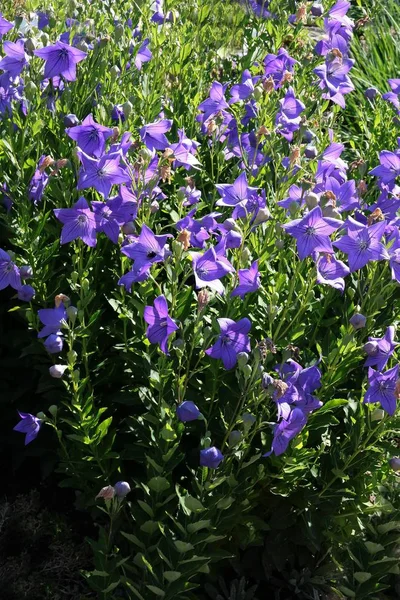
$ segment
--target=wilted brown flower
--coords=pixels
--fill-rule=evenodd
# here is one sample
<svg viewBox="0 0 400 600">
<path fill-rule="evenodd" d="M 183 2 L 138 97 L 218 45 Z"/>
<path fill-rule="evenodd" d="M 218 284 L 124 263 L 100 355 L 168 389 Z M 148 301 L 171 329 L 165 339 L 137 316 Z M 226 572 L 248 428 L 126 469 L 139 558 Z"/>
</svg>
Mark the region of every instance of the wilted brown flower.
<svg viewBox="0 0 400 600">
<path fill-rule="evenodd" d="M 288 388 L 288 384 L 281 380 L 274 380 L 272 384 L 275 389 L 277 393 L 277 397 L 279 398 L 283 396 L 287 390 Z"/>
<path fill-rule="evenodd" d="M 103 487 L 97 495 L 95 499 L 102 498 L 105 500 L 110 500 L 114 498 L 115 492 L 114 487 L 110 485 Z"/>
<path fill-rule="evenodd" d="M 265 92 L 270 93 L 274 90 L 274 81 L 271 75 L 263 82 L 263 90 L 264 88 Z"/>
<path fill-rule="evenodd" d="M 207 305 L 209 302 L 210 297 L 209 294 L 208 290 L 204 288 L 198 292 L 198 308 L 200 311 L 204 309 Z"/>
<path fill-rule="evenodd" d="M 167 182 L 170 183 L 171 181 L 171 169 L 170 165 L 161 165 L 159 168 L 159 170 L 160 176 L 163 182 L 169 181 Z"/>
<path fill-rule="evenodd" d="M 55 304 L 56 308 L 60 307 L 63 302 L 65 306 L 66 305 L 70 303 L 70 298 L 64 294 L 61 293 L 55 296 Z"/>
<path fill-rule="evenodd" d="M 187 229 L 183 229 L 179 234 L 177 238 L 178 241 L 181 242 L 185 251 L 190 247 L 190 238 L 191 234 L 190 233 Z"/>
<path fill-rule="evenodd" d="M 376 208 L 369 216 L 367 220 L 367 225 L 369 226 L 379 221 L 380 221 L 384 220 L 384 216 L 380 208 Z"/>
<path fill-rule="evenodd" d="M 54 159 L 50 156 L 46 156 L 43 161 L 40 167 L 39 166 L 39 170 L 42 174 L 45 170 L 45 169 L 52 165 L 54 163 Z"/>
</svg>

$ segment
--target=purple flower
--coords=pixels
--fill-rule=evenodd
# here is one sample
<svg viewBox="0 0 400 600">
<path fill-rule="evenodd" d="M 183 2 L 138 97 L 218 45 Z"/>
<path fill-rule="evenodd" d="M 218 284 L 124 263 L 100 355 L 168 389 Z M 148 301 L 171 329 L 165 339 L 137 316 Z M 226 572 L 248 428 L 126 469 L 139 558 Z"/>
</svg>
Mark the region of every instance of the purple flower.
<svg viewBox="0 0 400 600">
<path fill-rule="evenodd" d="M 323 255 L 318 259 L 316 264 L 317 272 L 317 284 L 325 284 L 337 289 L 343 293 L 345 285 L 344 279 L 342 279 L 350 273 L 349 268 L 342 261 L 338 260 L 330 254 Z"/>
<path fill-rule="evenodd" d="M 67 315 L 66 310 L 63 304 L 59 305 L 61 306 L 55 308 L 49 309 L 42 309 L 38 311 L 39 319 L 44 326 L 44 328 L 38 333 L 38 338 L 46 337 L 52 334 L 61 335 L 61 329 L 64 323 L 67 319 Z"/>
<path fill-rule="evenodd" d="M 131 270 L 120 278 L 117 285 L 123 285 L 128 292 L 131 291 L 133 283 L 142 282 L 149 278 L 150 274 L 149 269 L 151 265 L 149 263 L 139 267 L 133 266 Z"/>
<path fill-rule="evenodd" d="M 229 104 L 233 104 L 238 102 L 242 100 L 246 100 L 248 98 L 253 94 L 254 90 L 254 85 L 260 78 L 259 76 L 255 77 L 252 77 L 250 71 L 246 69 L 242 74 L 241 83 L 233 86 L 230 91 L 231 97 Z"/>
<path fill-rule="evenodd" d="M 64 224 L 61 234 L 61 244 L 67 243 L 79 238 L 87 245 L 91 247 L 96 247 L 96 225 L 94 213 L 90 209 L 88 204 L 85 198 L 81 197 L 72 208 L 60 209 L 54 209 L 55 216 Z"/>
<path fill-rule="evenodd" d="M 14 27 L 13 23 L 10 22 L 5 19 L 2 15 L 2 13 L 0 13 L 0 38 L 4 35 L 5 35 Z"/>
<path fill-rule="evenodd" d="M 297 242 L 297 248 L 300 259 L 302 260 L 311 254 L 315 251 L 322 252 L 327 252 L 333 255 L 333 250 L 329 235 L 341 226 L 342 222 L 338 220 L 330 218 L 324 218 L 320 207 L 316 206 L 301 219 L 296 219 L 285 225 L 283 227 L 287 233 L 295 238 Z"/>
<path fill-rule="evenodd" d="M 144 320 L 149 326 L 146 333 L 147 337 L 151 343 L 159 343 L 161 351 L 166 354 L 169 354 L 167 345 L 168 337 L 174 333 L 179 328 L 173 319 L 171 319 L 168 313 L 168 307 L 166 299 L 164 295 L 161 295 L 155 299 L 153 306 L 146 306 L 144 310 Z"/>
<path fill-rule="evenodd" d="M 214 81 L 211 86 L 209 94 L 209 98 L 202 102 L 199 106 L 198 109 L 204 112 L 204 120 L 206 120 L 210 117 L 215 115 L 219 112 L 229 109 L 229 104 L 227 103 L 224 95 L 226 87 L 221 84 L 221 83 Z"/>
<path fill-rule="evenodd" d="M 76 81 L 76 65 L 86 57 L 86 53 L 62 42 L 58 41 L 53 45 L 44 47 L 44 48 L 34 51 L 34 54 L 46 61 L 44 73 L 44 79 L 50 79 L 56 76 L 62 76 L 68 81 Z"/>
<path fill-rule="evenodd" d="M 287 92 L 284 98 L 280 100 L 280 108 L 276 116 L 275 123 L 279 133 L 285 137 L 290 143 L 293 138 L 293 132 L 297 131 L 300 127 L 301 119 L 300 114 L 305 110 L 305 105 L 295 97 L 294 91 L 292 87 L 290 87 Z"/>
<path fill-rule="evenodd" d="M 337 104 L 343 108 L 345 107 L 344 95 L 354 90 L 354 87 L 348 75 L 348 73 L 354 64 L 354 60 L 332 57 L 334 58 L 328 58 L 325 63 L 314 69 L 314 73 L 320 78 L 319 87 L 325 92 L 321 95 L 324 99 L 328 99 Z"/>
<path fill-rule="evenodd" d="M 396 179 L 400 174 L 400 157 L 398 154 L 385 150 L 380 153 L 379 157 L 380 161 L 380 165 L 371 170 L 369 174 L 379 177 L 384 184 L 394 184 Z"/>
<path fill-rule="evenodd" d="M 191 253 L 195 278 L 196 288 L 197 289 L 207 286 L 222 295 L 224 294 L 224 287 L 220 279 L 228 273 L 234 271 L 234 269 L 230 262 L 223 256 L 219 254 L 217 255 L 214 248 L 212 247 L 203 254 L 195 253 Z"/>
<path fill-rule="evenodd" d="M 176 413 L 179 420 L 183 422 L 188 422 L 192 421 L 197 420 L 201 413 L 197 406 L 191 401 L 184 401 L 176 407 Z"/>
<path fill-rule="evenodd" d="M 243 171 L 238 177 L 233 184 L 219 184 L 215 186 L 223 199 L 217 200 L 217 206 L 235 206 L 241 203 L 246 203 L 250 196 L 257 192 L 257 188 L 249 187 L 245 171 L 244 173 Z"/>
<path fill-rule="evenodd" d="M 206 449 L 200 450 L 200 466 L 205 467 L 216 469 L 220 464 L 223 461 L 224 457 L 220 450 L 215 447 L 210 447 Z"/>
<path fill-rule="evenodd" d="M 53 334 L 52 334 L 45 340 L 44 345 L 49 353 L 51 354 L 55 354 L 61 352 L 63 347 L 63 338 L 60 336 Z"/>
<path fill-rule="evenodd" d="M 147 37 L 143 42 L 138 51 L 135 58 L 135 65 L 138 70 L 141 70 L 143 64 L 149 62 L 153 56 L 151 51 L 149 47 L 150 41 Z"/>
<path fill-rule="evenodd" d="M 94 210 L 94 214 L 96 225 L 96 230 L 99 232 L 104 232 L 107 236 L 114 244 L 118 244 L 118 238 L 121 225 L 131 220 L 132 220 L 132 213 L 136 212 L 136 207 L 133 202 L 123 202 L 121 198 L 117 197 L 116 199 L 110 200 L 106 203 L 95 201 L 91 203 Z"/>
<path fill-rule="evenodd" d="M 49 182 L 49 177 L 46 172 L 42 165 L 45 165 L 47 157 L 46 155 L 42 155 L 38 163 L 37 167 L 29 185 L 29 190 L 28 195 L 29 199 L 35 203 L 35 204 L 41 200 L 43 196 L 44 191 Z"/>
<path fill-rule="evenodd" d="M 81 125 L 74 126 L 67 129 L 66 130 L 67 135 L 76 142 L 79 147 L 85 154 L 99 158 L 102 156 L 105 150 L 105 141 L 114 134 L 112 129 L 99 124 L 94 121 L 92 114 L 89 114 L 83 121 Z M 75 115 L 69 115 L 69 117 L 75 117 Z"/>
<path fill-rule="evenodd" d="M 277 457 L 285 452 L 291 440 L 298 435 L 307 423 L 307 417 L 300 408 L 294 408 L 290 413 L 287 420 L 283 419 L 280 423 L 275 426 L 274 431 L 274 435 L 272 443 L 271 451 L 265 454 L 264 457 L 269 457 L 273 452 Z"/>
<path fill-rule="evenodd" d="M 82 152 L 79 152 L 79 156 L 82 163 L 82 167 L 79 174 L 77 189 L 80 190 L 94 187 L 103 197 L 107 199 L 113 186 L 132 181 L 130 175 L 120 166 L 121 156 L 118 154 L 105 154 L 100 159 L 96 159 L 89 156 Z"/>
<path fill-rule="evenodd" d="M 369 227 L 362 224 L 349 217 L 347 221 L 348 225 L 347 234 L 343 236 L 333 243 L 334 246 L 348 255 L 348 259 L 351 273 L 365 266 L 370 261 L 385 260 L 389 260 L 389 255 L 386 249 L 380 241 L 385 231 L 386 225 L 386 221 L 379 222 Z"/>
<path fill-rule="evenodd" d="M 19 300 L 27 302 L 29 302 L 34 298 L 35 294 L 35 290 L 32 286 L 28 285 L 23 285 L 18 289 L 18 293 L 17 295 Z"/>
<path fill-rule="evenodd" d="M 146 146 L 150 150 L 164 150 L 170 145 L 168 140 L 165 135 L 172 127 L 172 120 L 162 119 L 159 121 L 145 125 L 140 129 L 139 133 L 142 141 Z"/>
<path fill-rule="evenodd" d="M 17 290 L 19 290 L 21 286 L 20 272 L 18 268 L 12 260 L 9 254 L 0 248 L 0 290 L 2 290 L 9 286 Z"/>
<path fill-rule="evenodd" d="M 368 357 L 364 365 L 369 367 L 376 366 L 379 371 L 383 369 L 392 355 L 397 344 L 394 340 L 395 332 L 394 326 L 389 326 L 386 331 L 384 336 L 380 338 L 369 337 L 367 344 L 363 347 L 368 354 Z"/>
<path fill-rule="evenodd" d="M 241 352 L 250 352 L 250 341 L 248 335 L 251 328 L 251 323 L 249 319 L 244 318 L 236 322 L 231 319 L 220 318 L 218 322 L 221 332 L 219 338 L 213 346 L 206 350 L 206 354 L 213 358 L 222 360 L 224 365 L 225 369 L 231 369 L 237 364 L 237 354 Z"/>
<path fill-rule="evenodd" d="M 260 284 L 260 275 L 258 269 L 258 261 L 254 261 L 249 269 L 240 269 L 238 272 L 239 281 L 239 285 L 232 291 L 231 296 L 240 296 L 243 300 L 245 294 L 259 290 Z"/>
<path fill-rule="evenodd" d="M 38 434 L 43 421 L 29 413 L 18 412 L 21 420 L 12 430 L 26 434 L 25 441 L 25 446 L 31 442 L 36 438 Z"/>
<path fill-rule="evenodd" d="M 368 377 L 369 387 L 364 397 L 364 403 L 374 403 L 379 402 L 384 410 L 391 416 L 395 413 L 396 407 L 396 384 L 398 377 L 398 373 L 399 365 L 397 365 L 383 373 L 378 372 L 371 368 L 368 369 Z"/>
<path fill-rule="evenodd" d="M 172 236 L 168 234 L 160 236 L 154 234 L 146 224 L 143 224 L 141 232 L 139 236 L 134 243 L 124 246 L 120 251 L 131 259 L 135 261 L 135 269 L 145 265 L 148 266 L 154 263 L 163 261 L 167 255 L 166 243 L 168 238 Z"/>
<path fill-rule="evenodd" d="M 18 40 L 14 43 L 9 41 L 3 42 L 3 49 L 6 55 L 0 62 L 0 69 L 4 71 L 12 78 L 14 78 L 20 75 L 23 69 L 28 63 L 28 58 L 25 52 L 23 40 Z"/>
<path fill-rule="evenodd" d="M 284 48 L 280 48 L 277 55 L 269 54 L 264 58 L 264 71 L 266 78 L 272 77 L 274 81 L 275 89 L 281 88 L 284 83 L 286 73 L 293 73 L 294 66 L 298 61 L 289 56 L 288 52 Z"/>
</svg>

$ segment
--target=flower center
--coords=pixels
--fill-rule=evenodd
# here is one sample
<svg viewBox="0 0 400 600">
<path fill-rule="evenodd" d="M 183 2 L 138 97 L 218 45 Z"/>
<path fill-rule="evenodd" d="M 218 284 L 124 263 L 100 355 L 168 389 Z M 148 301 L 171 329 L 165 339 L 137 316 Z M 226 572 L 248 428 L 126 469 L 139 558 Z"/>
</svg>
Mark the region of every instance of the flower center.
<svg viewBox="0 0 400 600">
<path fill-rule="evenodd" d="M 316 234 L 316 230 L 315 227 L 311 226 L 309 226 L 306 228 L 305 235 L 310 236 L 314 236 Z"/>
<path fill-rule="evenodd" d="M 104 169 L 102 168 L 101 168 L 97 170 L 97 173 L 98 177 L 102 178 L 104 177 L 106 173 Z"/>
<path fill-rule="evenodd" d="M 197 270 L 197 273 L 200 278 L 202 278 L 207 275 L 208 275 L 208 270 L 204 267 Z"/>
<path fill-rule="evenodd" d="M 221 336 L 221 340 L 222 344 L 227 345 L 231 343 L 231 340 L 228 334 L 226 334 Z"/>
<path fill-rule="evenodd" d="M 156 257 L 157 255 L 158 254 L 154 251 L 150 251 L 146 254 L 147 258 L 152 259 Z"/>
<path fill-rule="evenodd" d="M 364 251 L 369 248 L 369 242 L 364 240 L 363 240 L 359 242 L 359 249 L 363 251 Z"/>
<path fill-rule="evenodd" d="M 82 214 L 78 216 L 77 221 L 80 224 L 85 224 L 87 221 L 87 216 Z"/>
<path fill-rule="evenodd" d="M 14 263 L 10 261 L 10 263 L 9 261 L 5 268 L 5 272 L 8 273 L 9 273 L 13 271 Z"/>
</svg>

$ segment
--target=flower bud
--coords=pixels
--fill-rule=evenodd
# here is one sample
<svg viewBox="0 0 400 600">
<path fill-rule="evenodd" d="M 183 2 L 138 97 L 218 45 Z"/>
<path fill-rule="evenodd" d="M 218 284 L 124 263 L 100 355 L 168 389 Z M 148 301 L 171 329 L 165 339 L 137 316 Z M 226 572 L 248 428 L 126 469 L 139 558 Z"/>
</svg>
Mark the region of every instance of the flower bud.
<svg viewBox="0 0 400 600">
<path fill-rule="evenodd" d="M 262 380 L 262 388 L 264 389 L 268 389 L 272 384 L 273 386 L 274 379 L 267 373 L 263 373 Z"/>
<path fill-rule="evenodd" d="M 259 85 L 257 85 L 254 90 L 253 94 L 256 101 L 260 100 L 263 94 L 264 88 L 263 90 L 263 86 Z"/>
<path fill-rule="evenodd" d="M 242 436 L 241 432 L 237 430 L 233 430 L 229 435 L 228 439 L 228 443 L 230 447 L 235 447 L 240 441 Z"/>
<path fill-rule="evenodd" d="M 249 357 L 248 353 L 244 352 L 239 352 L 237 355 L 237 359 L 239 368 L 243 367 L 244 366 L 248 363 Z"/>
<path fill-rule="evenodd" d="M 176 414 L 178 419 L 183 422 L 188 422 L 192 421 L 197 420 L 201 413 L 197 406 L 191 401 L 185 401 L 177 406 L 176 410 Z"/>
<path fill-rule="evenodd" d="M 48 412 L 54 417 L 56 417 L 58 411 L 58 407 L 56 405 L 52 405 L 48 408 Z"/>
<path fill-rule="evenodd" d="M 34 82 L 32 81 L 28 81 L 24 89 L 25 96 L 26 96 L 28 100 L 33 100 L 38 90 L 38 88 Z"/>
<path fill-rule="evenodd" d="M 353 328 L 357 330 L 362 328 L 365 327 L 366 321 L 367 320 L 365 316 L 360 313 L 355 313 L 350 319 L 349 321 Z"/>
<path fill-rule="evenodd" d="M 65 116 L 63 120 L 65 127 L 69 128 L 72 127 L 79 125 L 80 122 L 78 118 L 75 114 L 69 114 Z"/>
<path fill-rule="evenodd" d="M 78 309 L 77 308 L 73 306 L 69 306 L 66 310 L 68 318 L 72 324 L 74 324 L 78 313 Z"/>
<path fill-rule="evenodd" d="M 398 457 L 394 457 L 389 460 L 389 464 L 392 470 L 396 472 L 399 472 L 400 470 L 400 458 Z"/>
<path fill-rule="evenodd" d="M 277 249 L 281 250 L 285 247 L 285 243 L 284 240 L 280 239 L 278 239 L 275 241 L 275 245 Z"/>
<path fill-rule="evenodd" d="M 238 226 L 236 220 L 233 219 L 233 218 L 229 218 L 225 220 L 223 224 L 224 228 L 228 231 L 238 230 Z"/>
<path fill-rule="evenodd" d="M 130 485 L 125 481 L 118 481 L 114 486 L 114 488 L 115 496 L 119 498 L 124 498 L 131 490 Z"/>
<path fill-rule="evenodd" d="M 46 420 L 46 414 L 45 416 L 44 412 L 41 411 L 36 414 L 36 416 L 37 418 L 42 420 Z"/>
<path fill-rule="evenodd" d="M 251 253 L 248 247 L 247 246 L 243 248 L 243 249 L 240 256 L 240 261 L 242 265 L 247 263 L 251 258 Z"/>
<path fill-rule="evenodd" d="M 67 353 L 67 356 L 69 363 L 73 365 L 76 361 L 78 356 L 76 352 L 77 351 L 71 350 Z"/>
<path fill-rule="evenodd" d="M 61 352 L 63 348 L 63 339 L 62 337 L 55 334 L 50 334 L 47 338 L 44 343 L 44 345 L 49 353 L 51 354 L 55 354 Z"/>
<path fill-rule="evenodd" d="M 149 150 L 146 146 L 139 151 L 139 156 L 144 159 L 146 160 L 150 160 L 152 158 L 153 154 L 151 150 Z"/>
<path fill-rule="evenodd" d="M 133 221 L 129 221 L 122 226 L 122 232 L 126 235 L 131 235 L 135 233 L 135 227 Z"/>
<path fill-rule="evenodd" d="M 103 487 L 97 495 L 95 499 L 102 498 L 105 500 L 110 500 L 114 498 L 115 492 L 114 487 L 110 485 Z"/>
<path fill-rule="evenodd" d="M 374 356 L 378 353 L 379 347 L 377 342 L 373 341 L 368 341 L 364 346 L 363 348 L 367 355 L 370 356 Z"/>
<path fill-rule="evenodd" d="M 245 379 L 246 380 L 247 380 L 251 377 L 252 373 L 252 369 L 250 365 L 247 364 L 243 366 L 241 370 Z"/>
<path fill-rule="evenodd" d="M 254 415 L 250 413 L 244 413 L 242 416 L 243 425 L 246 432 L 248 432 L 255 423 L 256 419 Z"/>
<path fill-rule="evenodd" d="M 76 46 L 78 49 L 82 51 L 87 53 L 89 49 L 89 47 L 87 43 L 83 40 L 81 40 Z"/>
<path fill-rule="evenodd" d="M 302 140 L 303 142 L 308 144 L 311 143 L 315 135 L 311 130 L 307 129 L 303 132 L 302 136 Z"/>
<path fill-rule="evenodd" d="M 133 106 L 131 102 L 130 101 L 126 101 L 123 105 L 122 107 L 125 118 L 128 119 L 132 112 L 133 108 Z"/>
<path fill-rule="evenodd" d="M 120 23 L 119 23 L 115 26 L 114 33 L 114 40 L 118 42 L 119 41 L 120 41 L 123 36 L 124 32 L 124 26 Z"/>
<path fill-rule="evenodd" d="M 27 38 L 24 43 L 25 51 L 31 54 L 32 54 L 36 48 L 35 41 L 33 38 Z"/>
<path fill-rule="evenodd" d="M 35 294 L 35 290 L 32 286 L 28 285 L 22 285 L 18 290 L 17 296 L 19 300 L 26 302 L 29 302 L 34 298 Z"/>
<path fill-rule="evenodd" d="M 43 45 L 43 46 L 47 46 L 49 39 L 49 35 L 47 33 L 43 32 L 42 32 L 40 36 L 40 39 Z"/>
<path fill-rule="evenodd" d="M 261 208 L 259 209 L 253 222 L 253 226 L 255 226 L 267 221 L 270 217 L 271 215 L 269 210 L 265 207 L 266 208 Z"/>
<path fill-rule="evenodd" d="M 305 149 L 304 154 L 308 159 L 315 159 L 318 153 L 317 149 L 315 146 L 311 145 L 307 145 Z"/>
<path fill-rule="evenodd" d="M 324 9 L 322 4 L 318 2 L 315 2 L 311 7 L 310 11 L 312 15 L 316 17 L 320 17 L 323 13 Z"/>
<path fill-rule="evenodd" d="M 222 461 L 223 461 L 224 457 L 220 450 L 213 446 L 208 448 L 207 448 L 200 451 L 200 466 L 205 467 L 212 468 L 214 469 L 218 467 Z"/>
<path fill-rule="evenodd" d="M 305 198 L 305 202 L 307 206 L 310 210 L 318 205 L 319 201 L 319 200 L 318 196 L 314 193 L 313 192 L 309 192 Z"/>
<path fill-rule="evenodd" d="M 372 101 L 372 99 L 373 101 L 379 92 L 377 88 L 373 87 L 370 87 L 366 89 L 364 93 L 365 97 Z"/>
<path fill-rule="evenodd" d="M 374 421 L 379 421 L 383 418 L 385 413 L 384 413 L 383 409 L 377 408 L 375 409 L 374 409 L 371 415 L 371 420 Z"/>
<path fill-rule="evenodd" d="M 58 364 L 54 365 L 53 365 L 49 368 L 49 372 L 52 377 L 60 379 L 63 375 L 66 369 L 67 369 L 67 365 L 63 365 Z"/>
<path fill-rule="evenodd" d="M 158 204 L 157 200 L 153 200 L 150 205 L 150 210 L 151 214 L 154 214 L 158 212 L 159 210 L 159 202 Z"/>
<path fill-rule="evenodd" d="M 110 69 L 109 73 L 110 73 L 111 80 L 114 81 L 118 78 L 121 72 L 118 66 L 116 65 L 115 65 Z"/>
</svg>

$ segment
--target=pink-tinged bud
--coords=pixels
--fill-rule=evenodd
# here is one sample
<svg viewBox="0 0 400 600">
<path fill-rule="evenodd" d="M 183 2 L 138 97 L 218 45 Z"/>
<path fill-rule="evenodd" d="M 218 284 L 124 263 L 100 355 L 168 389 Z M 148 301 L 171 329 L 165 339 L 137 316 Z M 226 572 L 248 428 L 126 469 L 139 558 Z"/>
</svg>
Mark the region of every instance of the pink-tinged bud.
<svg viewBox="0 0 400 600">
<path fill-rule="evenodd" d="M 110 500 L 114 498 L 115 492 L 114 487 L 110 485 L 103 487 L 97 495 L 95 499 L 102 498 L 105 500 Z"/>
<path fill-rule="evenodd" d="M 155 200 L 153 200 L 150 205 L 150 210 L 151 214 L 154 214 L 158 212 L 159 210 L 159 203 Z"/>
<path fill-rule="evenodd" d="M 209 292 L 204 288 L 199 291 L 198 296 L 198 308 L 200 311 L 204 309 L 206 307 L 209 302 L 210 296 L 209 297 Z"/>
<path fill-rule="evenodd" d="M 20 267 L 20 274 L 23 279 L 28 279 L 33 277 L 33 270 L 31 266 L 27 265 L 24 265 Z"/>
<path fill-rule="evenodd" d="M 67 365 L 52 365 L 49 369 L 49 371 L 50 375 L 54 378 L 62 378 L 62 377 L 64 373 L 67 368 Z"/>
</svg>

